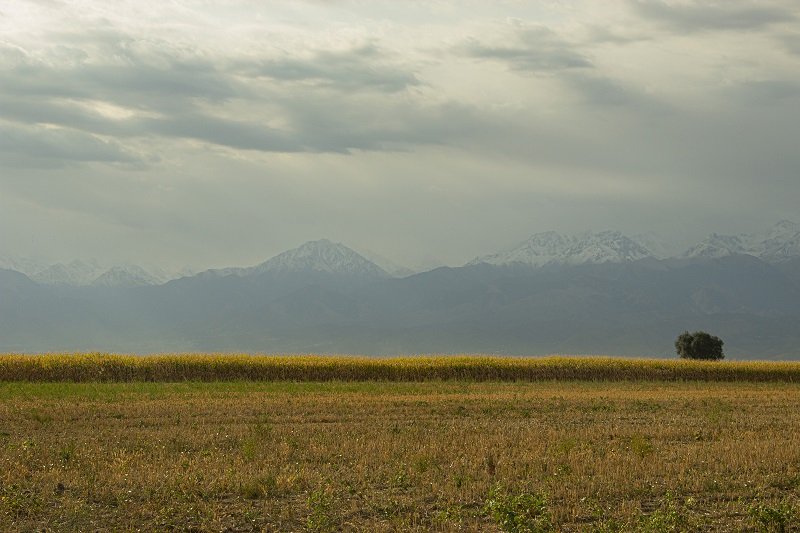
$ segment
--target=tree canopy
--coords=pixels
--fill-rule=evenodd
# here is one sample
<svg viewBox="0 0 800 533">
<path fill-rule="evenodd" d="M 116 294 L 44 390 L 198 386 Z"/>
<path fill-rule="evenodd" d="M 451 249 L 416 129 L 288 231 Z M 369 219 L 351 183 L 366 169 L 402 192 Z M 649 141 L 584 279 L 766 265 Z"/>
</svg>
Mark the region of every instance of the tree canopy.
<svg viewBox="0 0 800 533">
<path fill-rule="evenodd" d="M 676 351 L 680 358 L 710 360 L 720 360 L 724 358 L 723 347 L 724 342 L 718 337 L 703 331 L 697 331 L 693 333 L 686 331 L 679 336 L 675 342 Z"/>
</svg>

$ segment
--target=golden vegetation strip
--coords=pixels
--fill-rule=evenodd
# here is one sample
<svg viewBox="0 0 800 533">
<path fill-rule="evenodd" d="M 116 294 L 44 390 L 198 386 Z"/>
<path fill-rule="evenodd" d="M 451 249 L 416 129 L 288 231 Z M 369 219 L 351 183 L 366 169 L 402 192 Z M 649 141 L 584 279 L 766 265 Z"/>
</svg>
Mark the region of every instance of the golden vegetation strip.
<svg viewBox="0 0 800 533">
<path fill-rule="evenodd" d="M 0 383 L 0 532 L 59 531 L 265 531 L 562 532 L 614 533 L 800 531 L 800 383 L 613 382 L 466 383 L 454 381 L 421 383 L 359 382 L 300 383 L 278 382 L 194 383 Z"/>
<path fill-rule="evenodd" d="M 469 356 L 443 356 L 378 358 L 339 356 L 297 356 L 182 354 L 170 354 L 145 356 L 87 353 L 83 354 L 0 355 L 0 382 L 91 382 L 262 381 L 428 381 L 451 380 L 476 381 L 534 381 L 557 380 L 621 381 L 629 380 L 680 381 L 800 382 L 800 362 L 715 362 L 675 360 L 628 359 L 604 357 L 550 357 L 536 358 Z"/>
</svg>

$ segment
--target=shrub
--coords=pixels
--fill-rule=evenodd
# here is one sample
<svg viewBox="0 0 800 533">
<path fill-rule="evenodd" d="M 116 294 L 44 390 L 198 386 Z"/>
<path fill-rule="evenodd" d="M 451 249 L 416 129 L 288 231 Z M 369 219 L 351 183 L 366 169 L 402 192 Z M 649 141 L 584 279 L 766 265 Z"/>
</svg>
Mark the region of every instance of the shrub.
<svg viewBox="0 0 800 533">
<path fill-rule="evenodd" d="M 485 505 L 485 509 L 495 521 L 502 531 L 510 533 L 540 533 L 549 532 L 554 530 L 546 496 L 540 493 L 531 494 L 531 493 L 510 494 L 499 486 L 495 486 L 491 491 Z"/>
<path fill-rule="evenodd" d="M 691 359 L 714 360 L 720 360 L 724 358 L 723 349 L 724 342 L 719 338 L 703 331 L 698 331 L 691 334 L 687 331 L 679 335 L 675 343 L 676 352 L 682 358 Z"/>
</svg>

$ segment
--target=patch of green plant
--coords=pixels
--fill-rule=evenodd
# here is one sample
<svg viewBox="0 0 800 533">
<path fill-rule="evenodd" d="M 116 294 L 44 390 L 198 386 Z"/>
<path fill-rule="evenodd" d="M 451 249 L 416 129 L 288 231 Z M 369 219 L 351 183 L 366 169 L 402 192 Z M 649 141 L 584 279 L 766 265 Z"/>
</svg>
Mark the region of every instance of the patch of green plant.
<svg viewBox="0 0 800 533">
<path fill-rule="evenodd" d="M 458 471 L 453 474 L 453 483 L 456 488 L 460 488 L 473 481 L 472 475 L 466 472 Z"/>
<path fill-rule="evenodd" d="M 524 492 L 516 494 L 509 492 L 498 484 L 490 492 L 483 508 L 500 528 L 503 531 L 510 533 L 542 533 L 554 531 L 552 516 L 548 506 L 548 501 L 545 495 L 540 492 L 532 493 Z"/>
<path fill-rule="evenodd" d="M 592 412 L 613 412 L 616 408 L 614 403 L 608 400 L 600 399 L 594 399 L 589 401 L 587 405 L 587 409 Z"/>
<path fill-rule="evenodd" d="M 42 425 L 46 425 L 52 423 L 53 417 L 49 414 L 42 411 L 38 409 L 34 409 L 27 414 L 27 418 L 36 422 Z"/>
<path fill-rule="evenodd" d="M 441 510 L 434 515 L 434 521 L 443 524 L 449 523 L 452 524 L 462 524 L 462 512 L 460 506 L 449 506 L 446 508 Z"/>
<path fill-rule="evenodd" d="M 327 492 L 321 489 L 312 492 L 308 497 L 307 501 L 310 512 L 306 522 L 306 529 L 310 531 L 325 532 L 338 530 L 337 520 L 333 512 L 333 508 L 335 503 L 333 496 Z"/>
<path fill-rule="evenodd" d="M 656 412 L 664 408 L 663 404 L 653 400 L 642 400 L 638 399 L 632 401 L 631 404 L 632 409 L 641 412 Z"/>
<path fill-rule="evenodd" d="M 567 437 L 558 441 L 556 448 L 557 452 L 562 455 L 568 455 L 574 449 L 579 446 L 579 442 L 577 438 L 573 437 Z"/>
<path fill-rule="evenodd" d="M 784 476 L 773 480 L 769 485 L 773 487 L 784 491 L 797 489 L 800 488 L 800 474 L 796 474 L 792 476 Z"/>
<path fill-rule="evenodd" d="M 693 530 L 692 526 L 688 517 L 672 495 L 668 493 L 662 506 L 652 513 L 640 517 L 634 530 L 640 533 L 656 533 L 679 532 L 689 531 Z"/>
<path fill-rule="evenodd" d="M 760 531 L 781 533 L 792 530 L 797 525 L 798 517 L 797 510 L 787 501 L 785 500 L 774 506 L 770 506 L 765 504 L 754 504 L 749 508 L 748 513 L 753 520 Z"/>
<path fill-rule="evenodd" d="M 239 493 L 244 499 L 255 500 L 262 499 L 278 494 L 278 485 L 275 476 L 270 475 L 246 480 L 242 482 L 239 488 Z"/>
<path fill-rule="evenodd" d="M 75 441 L 71 441 L 59 449 L 59 457 L 63 465 L 67 465 L 71 461 L 75 454 L 76 446 Z"/>
<path fill-rule="evenodd" d="M 426 456 L 421 456 L 416 458 L 414 465 L 415 470 L 419 473 L 422 474 L 428 471 L 431 467 L 432 463 L 432 459 Z"/>
<path fill-rule="evenodd" d="M 405 489 L 411 487 L 411 481 L 409 475 L 406 470 L 406 464 L 401 464 L 399 468 L 394 475 L 390 477 L 389 484 L 393 487 L 399 489 Z"/>
<path fill-rule="evenodd" d="M 33 490 L 16 484 L 11 484 L 6 486 L 0 486 L 0 515 L 5 515 L 14 518 L 20 518 L 30 516 L 36 514 L 43 503 L 39 494 Z"/>
<path fill-rule="evenodd" d="M 591 529 L 592 533 L 623 533 L 632 529 L 626 524 L 624 524 L 614 519 L 610 519 L 606 520 L 601 520 L 594 524 Z"/>
<path fill-rule="evenodd" d="M 649 437 L 641 435 L 635 435 L 630 438 L 629 445 L 630 450 L 641 458 L 642 458 L 654 452 L 654 448 Z"/>
</svg>

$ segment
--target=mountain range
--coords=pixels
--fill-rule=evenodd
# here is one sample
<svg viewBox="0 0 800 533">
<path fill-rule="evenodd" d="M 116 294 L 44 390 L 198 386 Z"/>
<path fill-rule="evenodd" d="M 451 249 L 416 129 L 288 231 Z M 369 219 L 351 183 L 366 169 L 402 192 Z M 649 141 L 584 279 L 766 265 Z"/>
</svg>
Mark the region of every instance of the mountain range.
<svg viewBox="0 0 800 533">
<path fill-rule="evenodd" d="M 466 265 L 486 264 L 501 265 L 522 264 L 532 266 L 614 263 L 639 260 L 656 255 L 643 245 L 617 231 L 604 231 L 597 233 L 588 232 L 573 236 L 565 236 L 553 231 L 535 234 L 521 244 L 501 252 L 476 258 Z"/>
<path fill-rule="evenodd" d="M 789 221 L 783 220 L 765 232 L 755 234 L 723 235 L 714 233 L 686 252 L 683 257 L 721 257 L 739 254 L 748 254 L 772 263 L 780 263 L 800 256 L 800 224 Z"/>
<path fill-rule="evenodd" d="M 12 270 L 24 273 L 32 280 L 43 285 L 78 287 L 94 286 L 109 287 L 130 287 L 161 284 L 173 279 L 195 273 L 189 269 L 184 269 L 180 271 L 167 271 L 154 267 L 144 267 L 137 265 L 116 265 L 110 266 L 104 265 L 93 259 L 78 259 L 68 262 L 49 263 L 45 261 L 13 256 L 0 256 L 0 269 Z"/>
<path fill-rule="evenodd" d="M 683 253 L 667 257 L 653 249 L 646 238 L 609 231 L 564 235 L 553 232 L 538 233 L 515 246 L 474 259 L 461 267 L 443 267 L 402 277 L 346 246 L 326 240 L 312 241 L 254 266 L 209 270 L 164 281 L 141 267 L 94 268 L 92 263 L 45 267 L 30 277 L 11 268 L 0 269 L 0 351 L 102 350 L 132 352 L 187 351 L 300 352 L 390 354 L 439 352 L 517 354 L 582 353 L 657 356 L 671 356 L 673 339 L 683 330 L 705 329 L 724 338 L 729 358 L 798 358 L 800 354 L 800 225 L 783 221 L 761 234 L 726 236 L 714 234 Z"/>
</svg>

